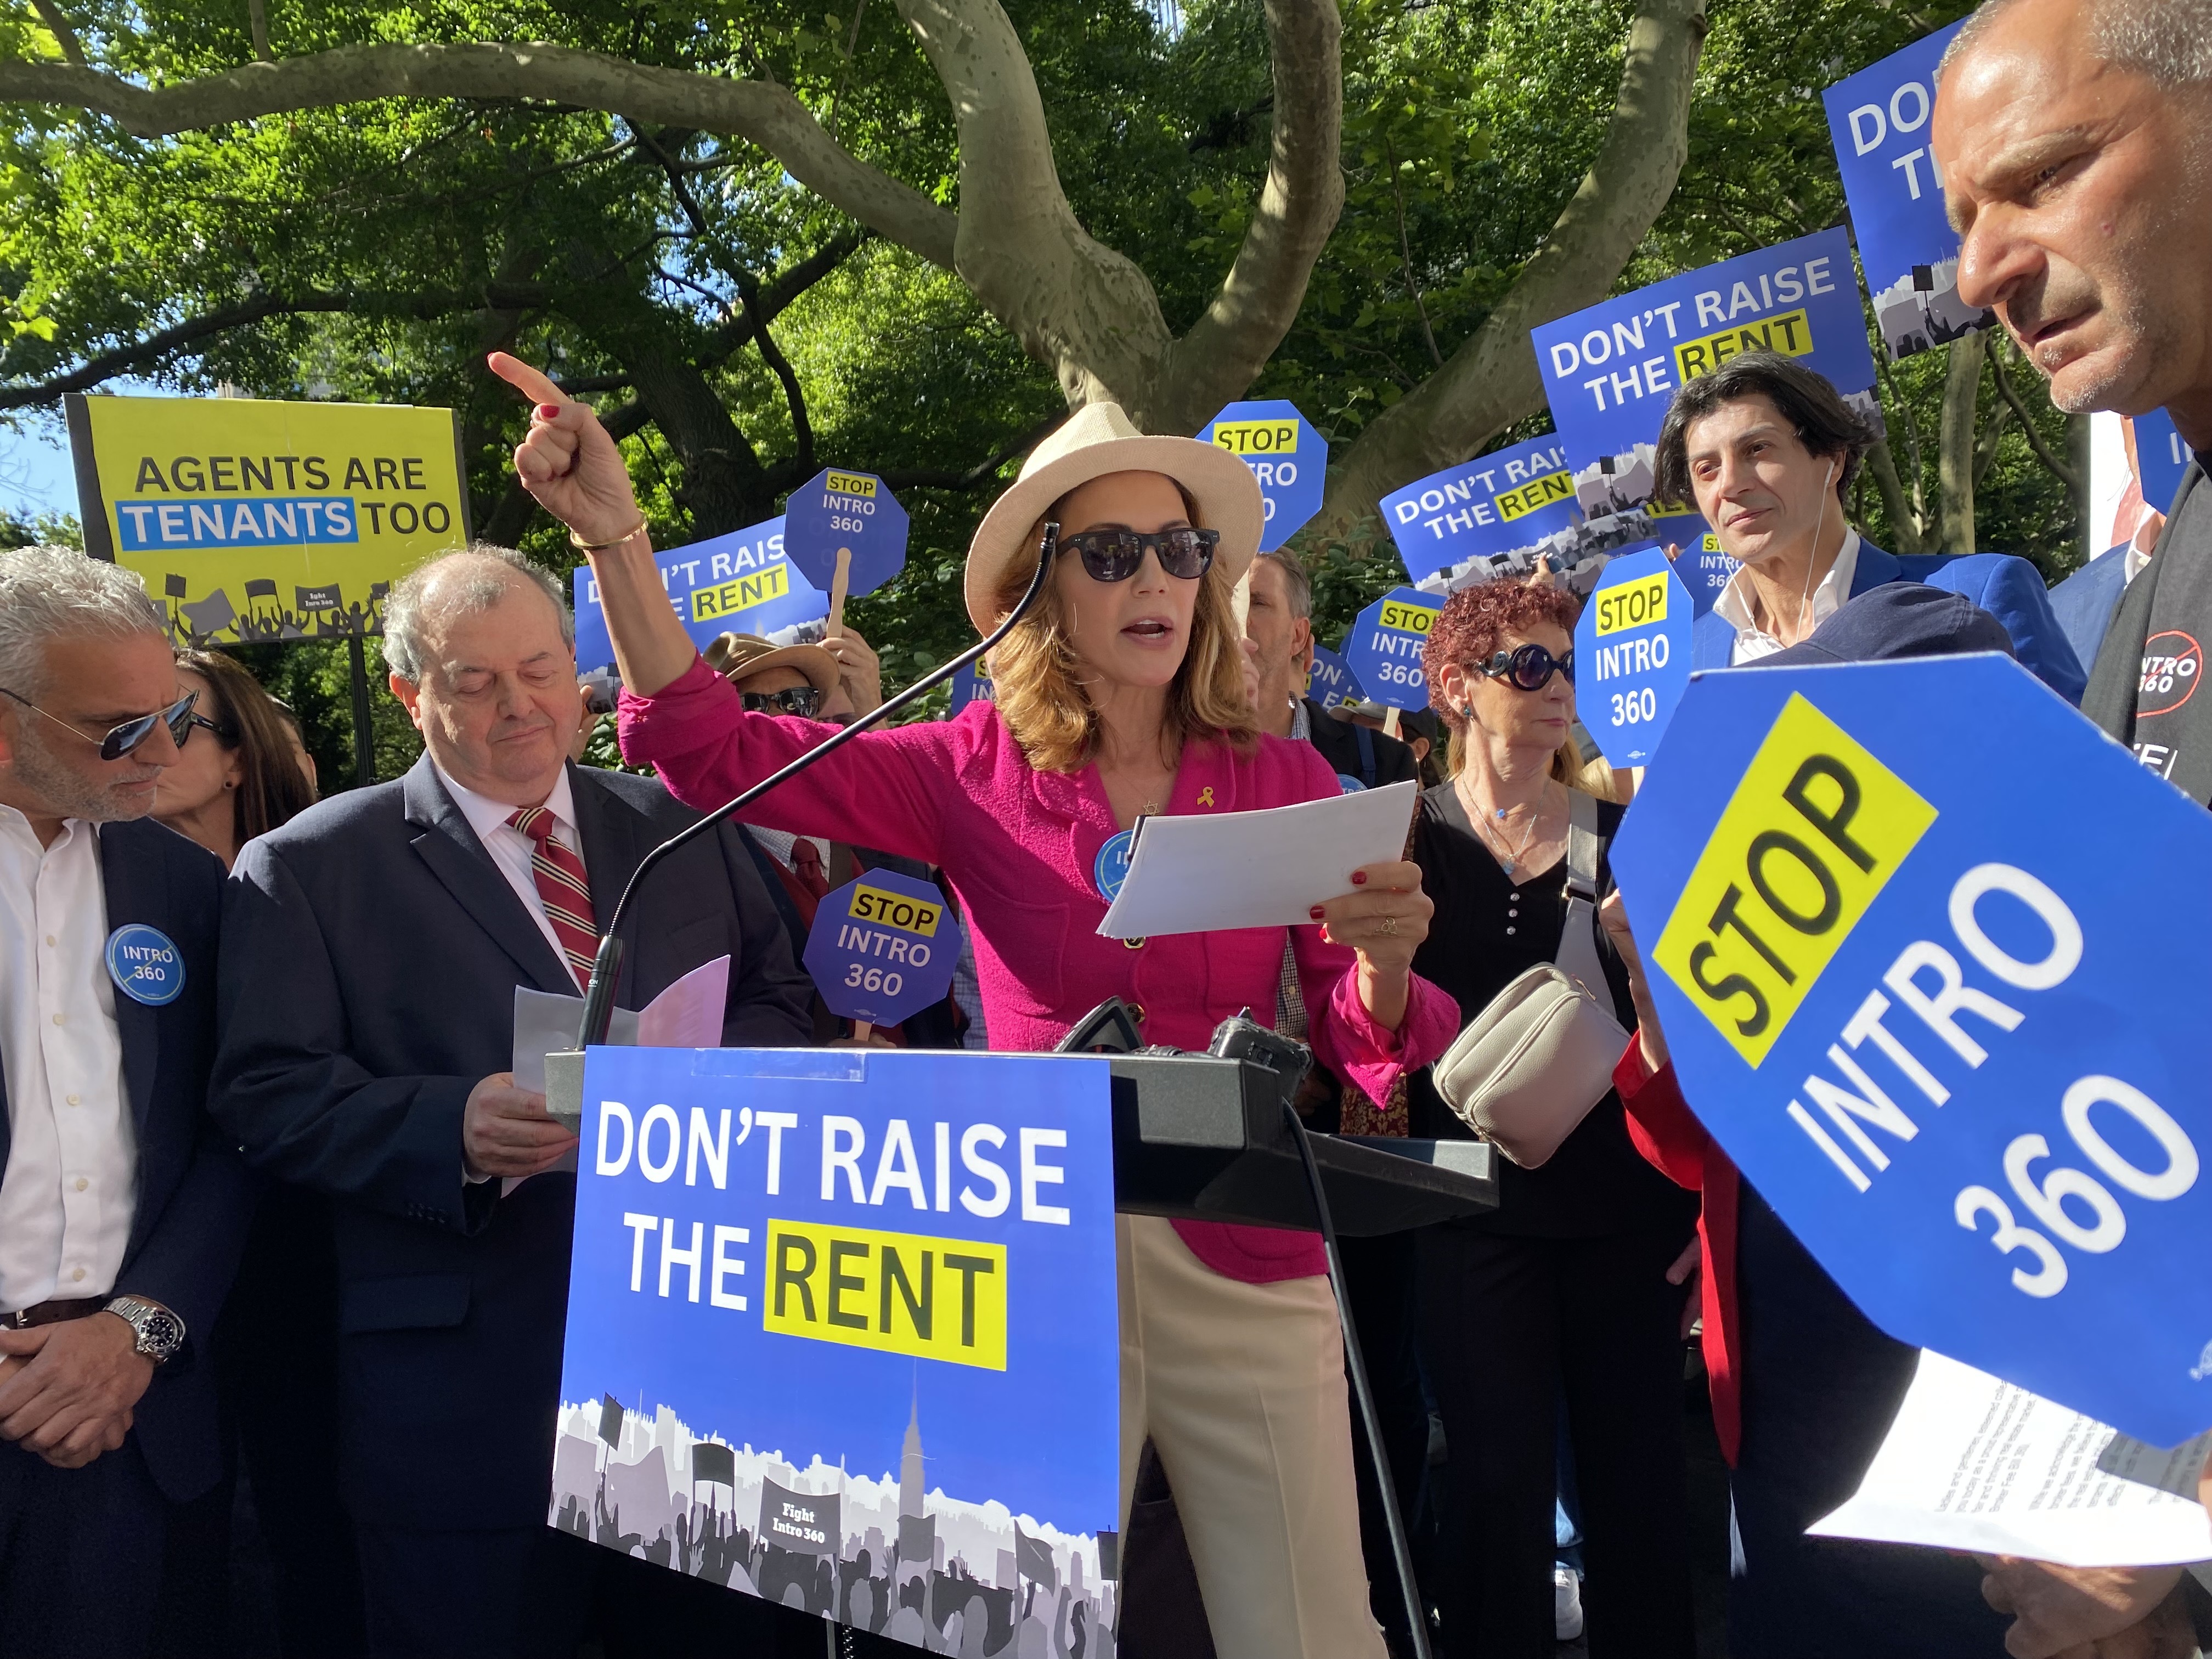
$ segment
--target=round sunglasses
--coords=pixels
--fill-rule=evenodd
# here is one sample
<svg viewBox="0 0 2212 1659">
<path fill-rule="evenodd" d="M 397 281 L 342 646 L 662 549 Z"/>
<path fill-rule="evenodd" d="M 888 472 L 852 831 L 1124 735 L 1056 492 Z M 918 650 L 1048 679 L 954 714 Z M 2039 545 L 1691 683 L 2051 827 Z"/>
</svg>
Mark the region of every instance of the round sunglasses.
<svg viewBox="0 0 2212 1659">
<path fill-rule="evenodd" d="M 1563 675 L 1571 687 L 1575 679 L 1573 649 L 1556 658 L 1545 647 L 1529 642 L 1510 652 L 1500 649 L 1479 668 L 1488 678 L 1507 679 L 1517 689 L 1532 693 L 1547 686 L 1555 672 Z"/>
<path fill-rule="evenodd" d="M 810 719 L 818 713 L 826 699 L 826 694 L 818 688 L 810 684 L 787 688 L 773 692 L 745 692 L 741 694 L 742 707 L 747 712 L 787 714 Z"/>
<path fill-rule="evenodd" d="M 98 739 L 11 690 L 0 687 L 0 693 L 33 710 L 86 742 L 98 742 L 100 758 L 107 763 L 129 756 L 150 738 L 158 725 L 167 725 L 173 742 L 180 750 L 196 726 L 204 726 L 221 738 L 225 735 L 219 726 L 193 713 L 198 692 L 191 691 L 167 708 L 119 724 Z"/>
<path fill-rule="evenodd" d="M 1110 584 L 1127 580 L 1137 574 L 1147 550 L 1155 553 L 1165 574 L 1184 580 L 1197 580 L 1209 569 L 1220 534 L 1216 531 L 1184 526 L 1155 532 L 1139 532 L 1124 528 L 1104 528 L 1084 531 L 1060 538 L 1060 549 L 1077 553 L 1086 573 L 1095 580 Z"/>
</svg>

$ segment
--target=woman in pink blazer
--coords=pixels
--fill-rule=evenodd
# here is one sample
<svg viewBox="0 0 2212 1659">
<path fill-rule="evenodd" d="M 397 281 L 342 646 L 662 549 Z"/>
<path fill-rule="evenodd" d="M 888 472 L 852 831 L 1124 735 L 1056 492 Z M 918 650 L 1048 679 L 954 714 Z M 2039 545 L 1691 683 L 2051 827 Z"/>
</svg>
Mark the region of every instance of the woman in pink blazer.
<svg viewBox="0 0 2212 1659">
<path fill-rule="evenodd" d="M 1243 681 L 1232 596 L 1258 545 L 1262 504 L 1251 473 L 1235 456 L 1188 439 L 1139 436 L 1115 405 L 1092 404 L 1041 445 L 978 529 L 966 566 L 967 608 L 980 632 L 1004 618 L 1033 577 L 1042 522 L 1061 523 L 1060 553 L 1039 607 L 993 654 L 997 702 L 974 702 L 956 719 L 867 732 L 750 808 L 752 822 L 794 832 L 851 837 L 943 868 L 972 926 L 987 1023 L 996 1049 L 1042 1051 L 1109 995 L 1131 1003 L 1148 1042 L 1202 1049 L 1218 1021 L 1245 1008 L 1272 1016 L 1288 931 L 1320 1060 L 1379 1100 L 1399 1074 L 1440 1054 L 1459 1023 L 1451 1000 L 1409 970 L 1431 911 L 1413 865 L 1393 861 L 1346 873 L 1346 892 L 1313 909 L 1314 926 L 1120 940 L 1098 936 L 1119 838 L 1144 814 L 1248 811 L 1334 795 L 1337 781 L 1311 746 L 1257 735 Z M 1317 1236 L 1123 1216 L 1118 1219 L 1124 1510 L 1141 1443 L 1152 1437 L 1172 1483 L 1221 1659 L 1382 1659 L 1361 1558 L 1342 1348 Z M 702 663 L 669 605 L 618 452 L 592 415 L 523 364 L 495 356 L 493 368 L 539 403 L 515 463 L 523 483 L 590 553 L 622 672 L 621 737 L 627 760 L 653 764 L 680 799 L 710 809 L 821 743 L 830 727 L 741 710 L 736 693 Z"/>
</svg>

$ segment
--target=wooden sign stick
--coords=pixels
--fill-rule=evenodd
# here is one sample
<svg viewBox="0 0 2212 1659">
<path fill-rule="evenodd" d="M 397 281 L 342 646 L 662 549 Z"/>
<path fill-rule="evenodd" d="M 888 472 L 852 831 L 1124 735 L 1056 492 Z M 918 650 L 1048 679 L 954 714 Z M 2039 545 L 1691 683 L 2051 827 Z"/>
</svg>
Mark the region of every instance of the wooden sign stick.
<svg viewBox="0 0 2212 1659">
<path fill-rule="evenodd" d="M 865 1020 L 854 1020 L 853 1033 L 854 1041 L 862 1047 L 869 1044 L 873 1028 L 872 1023 Z"/>
<path fill-rule="evenodd" d="M 1394 738 L 1399 738 L 1401 710 L 1394 706 L 1387 708 L 1382 728 L 1385 734 Z"/>
<path fill-rule="evenodd" d="M 826 632 L 826 637 L 836 638 L 842 635 L 842 612 L 847 596 L 852 555 L 849 547 L 842 547 L 837 550 Z"/>
</svg>

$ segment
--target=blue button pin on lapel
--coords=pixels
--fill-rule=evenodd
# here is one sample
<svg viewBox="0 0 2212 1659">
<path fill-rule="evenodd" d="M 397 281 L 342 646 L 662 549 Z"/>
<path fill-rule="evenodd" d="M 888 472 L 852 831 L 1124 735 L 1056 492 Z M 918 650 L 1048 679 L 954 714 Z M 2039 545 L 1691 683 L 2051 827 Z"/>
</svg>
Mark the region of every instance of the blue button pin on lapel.
<svg viewBox="0 0 2212 1659">
<path fill-rule="evenodd" d="M 127 924 L 114 930 L 106 943 L 105 961 L 111 977 L 117 988 L 137 1002 L 151 1006 L 167 1006 L 181 994 L 186 975 L 181 954 L 173 941 L 158 929 L 145 924 Z"/>
</svg>

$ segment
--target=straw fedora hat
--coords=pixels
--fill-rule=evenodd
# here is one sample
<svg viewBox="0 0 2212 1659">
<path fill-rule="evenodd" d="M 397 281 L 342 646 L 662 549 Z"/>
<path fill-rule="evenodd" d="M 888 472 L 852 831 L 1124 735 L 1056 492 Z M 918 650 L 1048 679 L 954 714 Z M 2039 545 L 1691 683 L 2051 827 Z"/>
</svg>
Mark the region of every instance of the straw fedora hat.
<svg viewBox="0 0 2212 1659">
<path fill-rule="evenodd" d="M 818 644 L 803 643 L 779 647 L 763 636 L 727 632 L 718 636 L 702 653 L 709 667 L 734 684 L 780 665 L 796 669 L 825 697 L 835 694 L 841 680 L 837 659 Z"/>
<path fill-rule="evenodd" d="M 1262 499 L 1255 475 L 1242 459 L 1224 449 L 1189 438 L 1140 434 L 1118 404 L 1096 402 L 1085 407 L 1030 452 L 1015 483 L 992 505 L 975 534 L 965 566 L 964 596 L 969 616 L 979 633 L 988 633 L 1000 617 L 998 590 L 1008 565 L 1030 553 L 1030 533 L 1053 503 L 1085 482 L 1119 471 L 1149 471 L 1163 474 L 1180 483 L 1195 501 L 1202 525 L 1221 534 L 1214 556 L 1234 585 L 1242 580 L 1257 550 L 1265 517 Z"/>
</svg>

